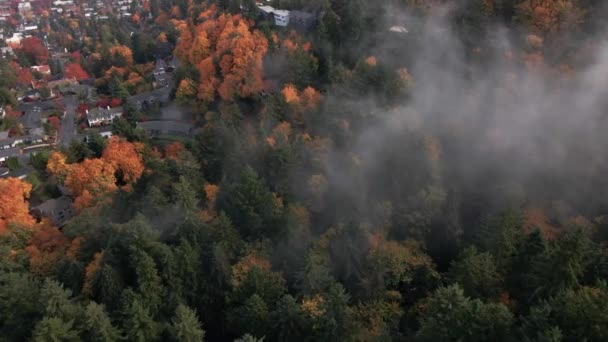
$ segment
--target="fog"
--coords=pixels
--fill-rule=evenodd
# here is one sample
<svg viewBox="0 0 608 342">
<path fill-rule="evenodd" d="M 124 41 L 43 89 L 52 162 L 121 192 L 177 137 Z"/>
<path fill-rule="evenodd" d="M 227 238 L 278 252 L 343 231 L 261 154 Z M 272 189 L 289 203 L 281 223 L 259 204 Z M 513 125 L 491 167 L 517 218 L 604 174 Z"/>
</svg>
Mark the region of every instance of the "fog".
<svg viewBox="0 0 608 342">
<path fill-rule="evenodd" d="M 397 108 L 388 110 L 377 105 L 374 96 L 349 101 L 329 91 L 326 99 L 336 107 L 353 108 L 370 113 L 375 119 L 371 125 L 356 133 L 355 143 L 335 151 L 324 167 L 333 191 L 334 203 L 348 215 L 367 217 L 373 216 L 377 206 L 383 199 L 398 198 L 397 193 L 415 193 L 431 186 L 439 188 L 444 208 L 446 199 L 458 194 L 465 194 L 463 201 L 474 199 L 484 202 L 487 210 L 523 209 L 530 206 L 544 207 L 554 219 L 582 214 L 592 217 L 603 214 L 608 203 L 601 198 L 608 185 L 604 176 L 608 170 L 605 148 L 608 139 L 604 132 L 607 127 L 606 116 L 608 88 L 604 85 L 608 79 L 608 44 L 598 37 L 585 64 L 577 65 L 574 72 L 566 72 L 548 63 L 535 63 L 534 54 L 542 52 L 542 48 L 498 24 L 488 34 L 478 49 L 466 48 L 450 23 L 454 8 L 445 8 L 425 20 L 415 19 L 406 13 L 396 14 L 394 9 L 389 9 L 391 23 L 410 23 L 408 35 L 415 35 L 416 44 L 408 43 L 413 37 L 402 38 L 404 47 L 399 51 L 399 40 L 383 40 L 383 45 L 374 46 L 373 51 L 379 61 L 402 60 L 414 79 L 410 100 Z M 426 148 L 426 158 L 413 155 L 411 147 L 417 142 Z M 356 156 L 358 162 L 354 162 L 344 155 Z M 595 32 L 593 36 L 602 37 L 604 32 Z M 458 206 L 474 205 L 467 201 Z"/>
</svg>

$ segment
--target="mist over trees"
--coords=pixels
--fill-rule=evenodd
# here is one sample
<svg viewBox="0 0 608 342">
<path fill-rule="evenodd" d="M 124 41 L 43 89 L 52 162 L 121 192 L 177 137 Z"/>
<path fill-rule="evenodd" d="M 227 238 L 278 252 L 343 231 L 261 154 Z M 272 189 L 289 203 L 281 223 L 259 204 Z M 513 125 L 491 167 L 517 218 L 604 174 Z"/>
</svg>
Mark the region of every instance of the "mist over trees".
<svg viewBox="0 0 608 342">
<path fill-rule="evenodd" d="M 193 137 L 153 136 L 134 124 L 148 109 L 127 108 L 128 114 L 113 123 L 113 137 L 105 141 L 100 135 L 36 158 L 35 165 L 40 184 L 14 178 L 0 179 L 0 336 L 7 341 L 599 341 L 608 340 L 608 215 L 606 87 L 608 77 L 606 3 L 589 0 L 410 0 L 364 1 L 360 0 L 270 1 L 276 8 L 308 11 L 318 17 L 311 31 L 277 27 L 253 10 L 254 1 L 144 0 L 131 22 L 139 36 L 130 37 L 117 26 L 88 27 L 91 33 L 79 48 L 87 56 L 69 61 L 63 74 L 81 80 L 96 77 L 96 87 L 120 103 L 147 86 L 143 70 L 153 70 L 153 46 L 168 44 L 178 59 L 172 95 L 176 105 L 190 109 L 187 119 L 195 126 Z M 69 194 L 75 214 L 62 228 L 31 215 L 30 204 L 43 191 Z M 25 64 L 0 63 L 7 88 L 32 81 Z M 36 42 L 17 54 L 27 63 L 49 58 Z M 9 92 L 3 102 L 14 102 Z"/>
</svg>

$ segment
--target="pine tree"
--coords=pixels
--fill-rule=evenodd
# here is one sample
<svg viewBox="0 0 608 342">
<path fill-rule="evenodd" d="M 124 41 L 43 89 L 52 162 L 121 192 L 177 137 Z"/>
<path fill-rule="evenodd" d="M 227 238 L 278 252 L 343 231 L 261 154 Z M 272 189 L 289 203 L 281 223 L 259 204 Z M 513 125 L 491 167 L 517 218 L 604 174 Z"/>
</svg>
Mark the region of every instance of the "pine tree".
<svg viewBox="0 0 608 342">
<path fill-rule="evenodd" d="M 74 320 L 64 321 L 63 319 L 55 317 L 46 317 L 38 323 L 33 333 L 33 342 L 69 342 L 73 341 L 76 342 L 80 340 L 78 333 L 74 328 Z"/>
<path fill-rule="evenodd" d="M 84 318 L 85 335 L 87 341 L 102 342 L 109 342 L 121 340 L 121 335 L 120 330 L 113 326 L 103 306 L 94 302 L 90 302 L 85 309 Z"/>
<path fill-rule="evenodd" d="M 196 313 L 191 309 L 181 304 L 176 309 L 174 318 L 173 318 L 170 331 L 174 339 L 181 342 L 199 342 L 204 340 L 205 333 L 201 326 Z"/>
</svg>

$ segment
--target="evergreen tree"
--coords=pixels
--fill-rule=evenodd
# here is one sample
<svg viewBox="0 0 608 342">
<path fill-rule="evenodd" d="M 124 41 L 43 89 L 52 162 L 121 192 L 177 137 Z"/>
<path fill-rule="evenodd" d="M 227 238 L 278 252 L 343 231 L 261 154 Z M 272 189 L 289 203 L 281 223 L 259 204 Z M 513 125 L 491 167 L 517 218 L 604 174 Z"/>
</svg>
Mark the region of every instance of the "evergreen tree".
<svg viewBox="0 0 608 342">
<path fill-rule="evenodd" d="M 33 341 L 38 342 L 69 342 L 73 341 L 75 342 L 80 341 L 77 330 L 74 329 L 74 320 L 64 321 L 63 319 L 55 317 L 46 317 L 37 324 L 33 332 Z"/>
<path fill-rule="evenodd" d="M 124 330 L 126 332 L 127 336 L 130 341 L 143 342 L 155 341 L 159 339 L 161 330 L 159 323 L 155 322 L 148 308 L 136 299 L 131 298 L 127 300 L 126 307 L 124 313 L 125 318 L 123 322 Z"/>
<path fill-rule="evenodd" d="M 176 341 L 187 342 L 200 342 L 204 340 L 205 331 L 201 327 L 196 314 L 194 311 L 186 306 L 180 304 L 176 309 L 174 319 L 173 317 L 171 328 L 171 334 Z"/>
<path fill-rule="evenodd" d="M 92 301 L 85 307 L 84 318 L 84 334 L 86 341 L 103 342 L 110 342 L 122 340 L 121 333 L 117 328 L 113 326 L 103 306 Z"/>
</svg>

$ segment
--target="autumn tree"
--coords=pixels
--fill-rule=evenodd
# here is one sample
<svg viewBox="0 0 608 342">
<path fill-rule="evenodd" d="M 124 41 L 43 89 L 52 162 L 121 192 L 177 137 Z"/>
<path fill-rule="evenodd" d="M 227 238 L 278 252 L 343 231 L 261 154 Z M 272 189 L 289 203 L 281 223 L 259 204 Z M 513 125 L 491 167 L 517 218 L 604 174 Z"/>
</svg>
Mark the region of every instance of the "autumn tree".
<svg viewBox="0 0 608 342">
<path fill-rule="evenodd" d="M 517 9 L 519 17 L 527 23 L 532 30 L 544 34 L 553 33 L 575 29 L 581 24 L 584 19 L 585 13 L 581 8 L 577 0 L 526 0 L 518 5 Z"/>
<path fill-rule="evenodd" d="M 196 83 L 191 79 L 187 78 L 180 81 L 179 85 L 176 92 L 176 99 L 183 103 L 187 103 L 192 100 L 195 96 L 196 92 Z"/>
<path fill-rule="evenodd" d="M 199 72 L 200 78 L 198 88 L 198 92 L 197 97 L 201 100 L 207 102 L 212 102 L 215 97 L 215 90 L 219 82 L 216 76 L 216 71 L 215 66 L 213 62 L 213 58 L 210 56 L 200 62 L 197 67 Z"/>
<path fill-rule="evenodd" d="M 124 183 L 129 184 L 136 182 L 141 176 L 144 170 L 144 167 L 142 159 L 138 150 L 142 147 L 136 144 L 135 144 L 114 136 L 110 140 L 105 149 L 102 156 L 102 159 L 114 167 L 114 168 L 120 175 L 119 180 Z"/>
<path fill-rule="evenodd" d="M 225 100 L 233 100 L 236 96 L 243 97 L 248 97 L 253 95 L 262 90 L 263 86 L 262 75 L 263 71 L 262 60 L 268 48 L 268 42 L 259 31 L 251 32 L 244 20 L 240 20 L 235 24 L 229 22 L 219 36 L 218 42 L 216 48 L 216 53 L 222 57 L 220 64 L 223 80 L 218 89 L 220 96 Z"/>
<path fill-rule="evenodd" d="M 0 234 L 6 233 L 10 224 L 13 224 L 27 227 L 32 226 L 35 222 L 34 218 L 29 213 L 29 208 L 27 200 L 29 198 L 32 187 L 30 184 L 15 178 L 5 178 L 0 180 Z"/>
<path fill-rule="evenodd" d="M 210 56 L 210 43 L 207 37 L 207 32 L 200 30 L 197 34 L 195 38 L 189 51 L 189 60 L 193 65 L 197 65 L 204 59 Z"/>
<path fill-rule="evenodd" d="M 134 62 L 133 58 L 133 54 L 132 50 L 128 47 L 123 45 L 117 45 L 110 48 L 109 52 L 111 57 L 111 61 L 112 65 L 119 67 L 127 67 L 132 66 Z"/>
<path fill-rule="evenodd" d="M 64 76 L 67 78 L 74 78 L 79 81 L 90 78 L 86 71 L 84 71 L 84 70 L 79 63 L 69 63 L 65 68 Z"/>
<path fill-rule="evenodd" d="M 32 64 L 41 65 L 48 63 L 49 55 L 48 49 L 44 45 L 41 39 L 32 35 L 31 37 L 26 37 L 21 40 L 21 46 L 20 50 L 24 53 Z"/>
<path fill-rule="evenodd" d="M 116 170 L 112 164 L 102 159 L 85 159 L 82 163 L 72 164 L 68 169 L 64 184 L 68 188 L 75 198 L 74 204 L 75 208 L 81 210 L 91 205 L 94 198 L 97 198 L 117 190 L 115 174 Z"/>
</svg>

